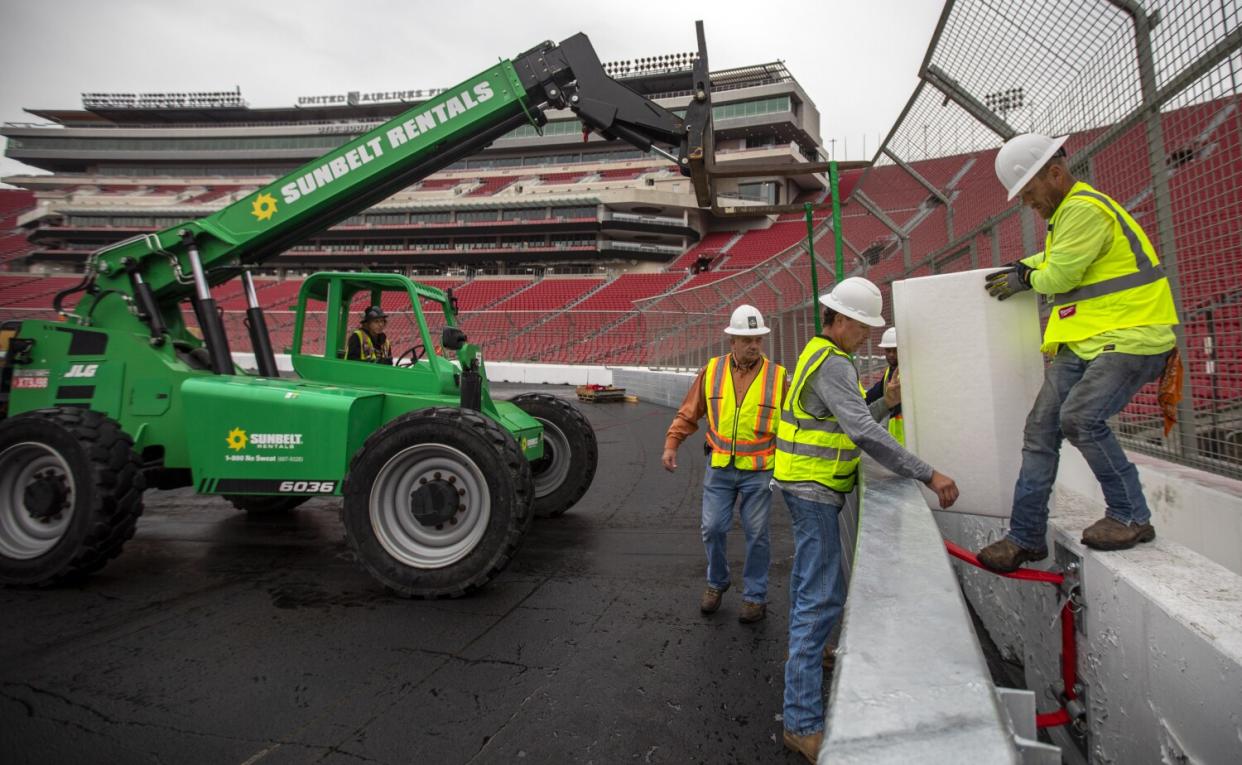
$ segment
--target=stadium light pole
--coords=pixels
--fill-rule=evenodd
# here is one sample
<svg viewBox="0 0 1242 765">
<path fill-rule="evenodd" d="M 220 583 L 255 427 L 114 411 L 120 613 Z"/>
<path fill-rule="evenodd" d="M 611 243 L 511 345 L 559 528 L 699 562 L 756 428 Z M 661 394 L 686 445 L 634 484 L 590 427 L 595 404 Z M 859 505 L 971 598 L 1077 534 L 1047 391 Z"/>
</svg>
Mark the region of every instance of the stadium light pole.
<svg viewBox="0 0 1242 765">
<path fill-rule="evenodd" d="M 839 186 L 839 171 L 837 161 L 829 161 L 829 189 L 832 199 L 832 211 L 835 259 L 835 282 L 840 283 L 844 278 L 843 239 L 841 229 L 841 216 Z M 812 295 L 812 308 L 817 336 L 822 333 L 822 323 L 820 311 L 815 307 L 819 294 L 816 257 L 814 243 L 813 205 L 809 202 L 804 204 L 807 228 L 807 249 L 810 259 Z"/>
<path fill-rule="evenodd" d="M 819 295 L 817 272 L 817 266 L 814 248 L 813 213 L 813 205 L 808 201 L 804 206 L 807 228 L 807 248 L 810 260 L 811 285 L 812 289 L 811 304 L 816 332 L 816 336 L 822 334 L 821 315 L 816 306 Z M 831 192 L 831 169 L 834 163 L 830 167 L 830 194 Z"/>
</svg>

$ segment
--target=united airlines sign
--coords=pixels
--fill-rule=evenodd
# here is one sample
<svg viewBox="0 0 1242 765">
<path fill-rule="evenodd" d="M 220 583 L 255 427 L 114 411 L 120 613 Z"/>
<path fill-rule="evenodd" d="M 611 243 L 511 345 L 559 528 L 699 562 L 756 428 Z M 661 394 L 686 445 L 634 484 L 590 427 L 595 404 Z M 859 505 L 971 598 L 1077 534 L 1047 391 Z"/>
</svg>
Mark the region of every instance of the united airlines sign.
<svg viewBox="0 0 1242 765">
<path fill-rule="evenodd" d="M 429 88 L 399 91 L 365 92 L 353 91 L 343 94 L 336 94 L 298 97 L 296 106 L 348 105 L 352 106 L 371 103 L 400 102 L 423 100 L 433 97 L 442 92 L 443 88 Z"/>
</svg>

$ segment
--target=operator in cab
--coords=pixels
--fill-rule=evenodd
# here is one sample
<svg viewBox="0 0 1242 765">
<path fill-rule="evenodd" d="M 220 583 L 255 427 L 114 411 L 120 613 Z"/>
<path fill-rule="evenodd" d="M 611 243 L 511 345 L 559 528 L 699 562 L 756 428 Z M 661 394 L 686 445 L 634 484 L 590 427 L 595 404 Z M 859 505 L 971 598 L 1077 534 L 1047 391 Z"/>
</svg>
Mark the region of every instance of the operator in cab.
<svg viewBox="0 0 1242 765">
<path fill-rule="evenodd" d="M 390 365 L 393 363 L 390 343 L 384 331 L 387 325 L 387 316 L 377 304 L 367 308 L 363 314 L 360 325 L 349 337 L 347 342 L 346 359 Z"/>
</svg>

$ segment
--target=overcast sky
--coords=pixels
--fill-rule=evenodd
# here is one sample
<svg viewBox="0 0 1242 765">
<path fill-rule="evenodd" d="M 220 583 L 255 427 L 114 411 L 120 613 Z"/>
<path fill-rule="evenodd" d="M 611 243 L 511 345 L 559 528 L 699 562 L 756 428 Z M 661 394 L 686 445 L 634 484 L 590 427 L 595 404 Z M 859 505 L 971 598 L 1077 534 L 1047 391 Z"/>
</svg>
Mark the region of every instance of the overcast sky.
<svg viewBox="0 0 1242 765">
<path fill-rule="evenodd" d="M 23 108 L 81 108 L 81 92 L 172 92 L 229 90 L 238 85 L 251 107 L 291 106 L 301 95 L 445 87 L 473 76 L 498 58 L 510 58 L 546 39 L 559 40 L 583 30 L 604 62 L 695 50 L 694 20 L 704 20 L 712 69 L 783 60 L 819 109 L 825 148 L 833 138 L 836 159 L 858 159 L 875 152 L 878 136 L 888 131 L 916 84 L 916 73 L 942 8 L 938 0 L 787 0 L 780 2 L 717 0 L 683 3 L 636 0 L 613 2 L 425 0 L 211 0 L 5 0 L 0 11 L 0 122 L 33 122 Z M 0 158 L 0 176 L 30 171 L 24 164 Z"/>
</svg>

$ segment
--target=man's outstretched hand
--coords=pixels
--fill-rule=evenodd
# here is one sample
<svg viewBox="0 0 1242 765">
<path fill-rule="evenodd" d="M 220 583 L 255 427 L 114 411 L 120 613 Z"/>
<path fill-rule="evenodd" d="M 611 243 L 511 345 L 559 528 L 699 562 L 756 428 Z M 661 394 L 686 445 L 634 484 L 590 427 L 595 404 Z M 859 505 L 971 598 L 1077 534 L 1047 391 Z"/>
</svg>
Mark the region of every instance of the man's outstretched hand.
<svg viewBox="0 0 1242 765">
<path fill-rule="evenodd" d="M 933 471 L 932 477 L 928 480 L 926 484 L 937 496 L 941 507 L 946 509 L 952 506 L 959 496 L 959 491 L 956 484 L 953 479 L 937 471 Z"/>
</svg>

